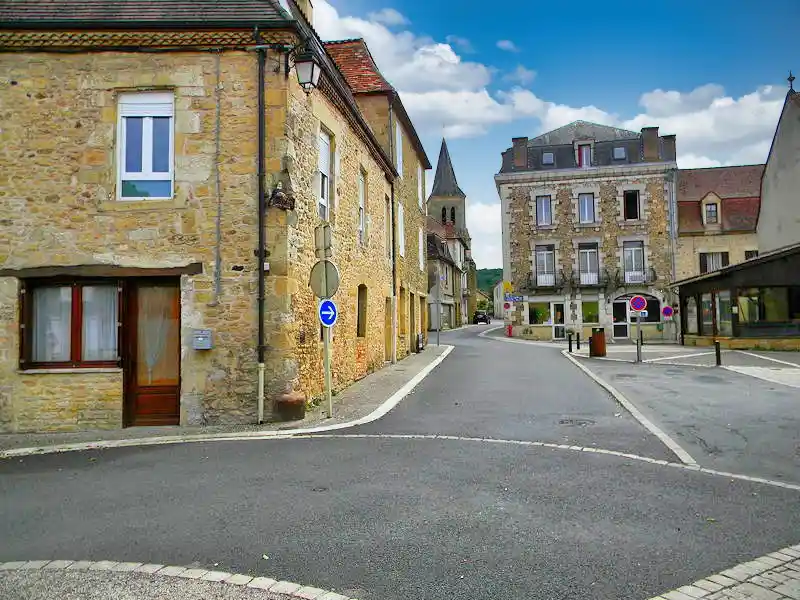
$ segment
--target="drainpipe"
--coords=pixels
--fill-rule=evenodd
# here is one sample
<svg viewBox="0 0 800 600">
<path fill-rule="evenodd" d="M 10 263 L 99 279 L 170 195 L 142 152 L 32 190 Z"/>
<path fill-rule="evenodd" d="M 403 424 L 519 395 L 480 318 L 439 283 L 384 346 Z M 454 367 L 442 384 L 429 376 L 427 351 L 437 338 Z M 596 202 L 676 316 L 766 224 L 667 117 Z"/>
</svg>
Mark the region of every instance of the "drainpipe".
<svg viewBox="0 0 800 600">
<path fill-rule="evenodd" d="M 264 263 L 266 251 L 265 226 L 266 201 L 265 192 L 265 138 L 266 134 L 265 111 L 265 97 L 264 93 L 265 77 L 266 48 L 260 47 L 256 49 L 258 68 L 257 82 L 258 138 L 258 163 L 257 167 L 258 179 L 258 252 L 257 266 L 258 282 L 257 309 L 258 317 L 257 350 L 258 358 L 258 424 L 262 424 L 264 420 L 265 378 L 265 330 L 264 326 L 265 312 L 265 282 Z M 261 47 L 261 40 L 257 27 L 254 31 L 256 43 Z"/>
<path fill-rule="evenodd" d="M 394 180 L 391 181 L 391 208 L 390 212 L 391 224 L 391 250 L 392 272 L 392 299 L 391 303 L 392 317 L 392 328 L 391 359 L 392 365 L 397 362 L 398 307 L 397 290 L 397 263 L 395 243 L 395 231 L 397 226 L 395 216 L 395 187 Z M 390 155 L 395 161 L 394 148 L 394 130 L 393 126 L 394 122 L 393 107 L 394 93 L 389 94 L 389 110 L 388 114 L 389 122 L 389 132 L 388 136 L 389 140 Z"/>
<path fill-rule="evenodd" d="M 677 267 L 676 266 L 676 254 L 677 246 L 676 242 L 678 229 L 676 196 L 677 190 L 677 181 L 678 169 L 672 169 L 670 175 L 667 185 L 669 190 L 668 199 L 670 226 L 671 264 L 672 268 L 672 281 L 676 280 Z M 673 300 L 675 295 L 674 288 L 670 288 L 669 297 L 670 302 Z M 675 336 L 677 340 L 678 334 L 678 328 L 676 324 Z M 678 317 L 682 320 L 682 314 Z M 679 323 L 673 319 L 673 322 Z"/>
<path fill-rule="evenodd" d="M 221 107 L 221 59 L 222 47 L 216 51 L 215 114 L 215 160 L 214 164 L 215 180 L 215 188 L 217 208 L 215 223 L 215 248 L 214 287 L 213 298 L 209 306 L 218 306 L 221 293 L 221 270 L 222 266 L 221 253 L 221 236 L 222 203 L 221 196 L 220 165 Z"/>
</svg>

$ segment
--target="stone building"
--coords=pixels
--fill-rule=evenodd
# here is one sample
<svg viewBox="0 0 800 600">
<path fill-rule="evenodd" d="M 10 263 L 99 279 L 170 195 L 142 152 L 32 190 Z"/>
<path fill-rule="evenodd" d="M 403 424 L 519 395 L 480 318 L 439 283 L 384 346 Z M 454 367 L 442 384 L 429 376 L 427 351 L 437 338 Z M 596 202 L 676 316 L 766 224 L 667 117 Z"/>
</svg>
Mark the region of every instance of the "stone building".
<svg viewBox="0 0 800 600">
<path fill-rule="evenodd" d="M 679 170 L 677 192 L 678 234 L 676 261 L 676 278 L 681 279 L 716 270 L 758 256 L 758 244 L 756 234 L 760 201 L 760 188 L 764 165 L 737 166 Z"/>
<path fill-rule="evenodd" d="M 674 274 L 673 256 L 677 230 L 674 203 L 676 160 L 674 136 L 659 136 L 657 127 L 645 127 L 639 133 L 582 121 L 577 121 L 529 140 L 525 137 L 513 138 L 513 146 L 502 154 L 502 168 L 495 178 L 502 205 L 503 267 L 504 279 L 512 283 L 515 295 L 523 295 L 524 302 L 514 302 L 510 317 L 514 335 L 536 339 L 563 339 L 569 329 L 589 336 L 592 326 L 603 326 L 608 339 L 630 339 L 635 333 L 626 303 L 633 294 L 642 294 L 648 299 L 648 311 L 642 329 L 646 337 L 674 336 L 674 327 L 664 328 L 661 307 L 674 301 L 667 287 Z"/>
<path fill-rule="evenodd" d="M 456 278 L 460 276 L 446 240 L 444 228 L 434 221 L 428 225 L 427 240 L 427 261 L 430 286 L 430 292 L 428 296 L 428 330 L 451 329 L 456 322 L 456 305 L 455 286 Z"/>
<path fill-rule="evenodd" d="M 477 281 L 475 264 L 471 256 L 471 239 L 466 224 L 466 195 L 458 185 L 446 141 L 443 138 L 432 190 L 427 203 L 431 221 L 439 225 L 440 233 L 447 243 L 457 271 L 454 289 L 455 305 L 454 326 L 459 327 L 468 323 L 471 316 L 470 301 L 474 306 Z"/>
<path fill-rule="evenodd" d="M 167 5 L 145 1 L 73 3 L 62 0 L 34 0 L 0 6 L 0 103 L 3 107 L 0 162 L 0 431 L 69 430 L 144 424 L 250 423 L 270 417 L 276 408 L 322 395 L 322 348 L 316 301 L 307 283 L 315 260 L 314 228 L 326 218 L 333 228 L 333 258 L 341 272 L 341 286 L 334 297 L 340 312 L 333 336 L 333 383 L 340 389 L 393 358 L 394 289 L 391 214 L 398 163 L 364 117 L 350 88 L 310 26 L 311 2 L 252 0 L 172 2 Z M 414 187 L 414 162 L 408 161 L 400 188 Z M 406 261 L 416 261 L 416 231 L 408 233 Z"/>
<path fill-rule="evenodd" d="M 326 48 L 354 92 L 357 103 L 384 151 L 393 158 L 395 168 L 399 175 L 393 188 L 393 195 L 386 198 L 387 219 L 394 224 L 396 234 L 393 245 L 394 261 L 396 265 L 394 298 L 396 302 L 398 317 L 396 347 L 396 358 L 402 358 L 425 343 L 427 332 L 427 306 L 428 284 L 426 260 L 427 250 L 425 228 L 427 209 L 425 202 L 425 173 L 431 166 L 422 144 L 397 92 L 381 73 L 362 38 L 325 43 Z"/>
</svg>

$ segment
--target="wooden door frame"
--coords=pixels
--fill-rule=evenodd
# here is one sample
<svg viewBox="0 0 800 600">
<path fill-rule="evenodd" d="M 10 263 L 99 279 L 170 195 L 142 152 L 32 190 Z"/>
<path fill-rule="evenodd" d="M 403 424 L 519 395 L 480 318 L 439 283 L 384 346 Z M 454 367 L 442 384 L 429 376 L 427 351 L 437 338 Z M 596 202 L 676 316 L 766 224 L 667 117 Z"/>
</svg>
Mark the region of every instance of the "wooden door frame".
<svg viewBox="0 0 800 600">
<path fill-rule="evenodd" d="M 122 317 L 123 331 L 127 333 L 123 338 L 121 355 L 123 368 L 123 427 L 129 427 L 133 425 L 134 417 L 133 411 L 136 376 L 133 370 L 134 359 L 136 355 L 138 338 L 138 325 L 136 317 L 138 306 L 136 293 L 140 285 L 172 287 L 176 288 L 178 292 L 178 332 L 179 338 L 181 329 L 180 308 L 180 279 L 171 277 L 143 277 L 126 279 L 123 293 L 122 304 L 123 308 Z M 180 420 L 180 395 L 182 382 L 181 375 L 181 352 L 178 351 L 178 407 Z"/>
</svg>

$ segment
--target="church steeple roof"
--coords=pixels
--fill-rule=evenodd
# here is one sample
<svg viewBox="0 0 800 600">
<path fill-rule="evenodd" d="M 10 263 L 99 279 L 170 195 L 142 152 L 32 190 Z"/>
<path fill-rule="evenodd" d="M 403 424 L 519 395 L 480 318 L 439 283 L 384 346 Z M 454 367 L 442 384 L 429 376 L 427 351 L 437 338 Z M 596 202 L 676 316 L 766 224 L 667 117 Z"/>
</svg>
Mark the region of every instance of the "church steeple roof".
<svg viewBox="0 0 800 600">
<path fill-rule="evenodd" d="M 465 194 L 458 185 L 445 139 L 443 138 L 437 165 L 432 193 L 431 196 L 457 197 L 466 198 Z"/>
</svg>

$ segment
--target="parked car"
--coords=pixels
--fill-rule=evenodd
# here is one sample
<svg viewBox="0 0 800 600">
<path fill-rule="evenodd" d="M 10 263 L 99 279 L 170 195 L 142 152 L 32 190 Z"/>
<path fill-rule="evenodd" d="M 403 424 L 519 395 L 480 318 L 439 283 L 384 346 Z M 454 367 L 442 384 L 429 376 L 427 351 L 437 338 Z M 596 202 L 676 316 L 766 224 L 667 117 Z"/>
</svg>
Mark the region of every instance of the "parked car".
<svg viewBox="0 0 800 600">
<path fill-rule="evenodd" d="M 483 323 L 490 324 L 491 320 L 487 312 L 482 310 L 479 310 L 474 312 L 473 319 L 473 324 Z"/>
</svg>

